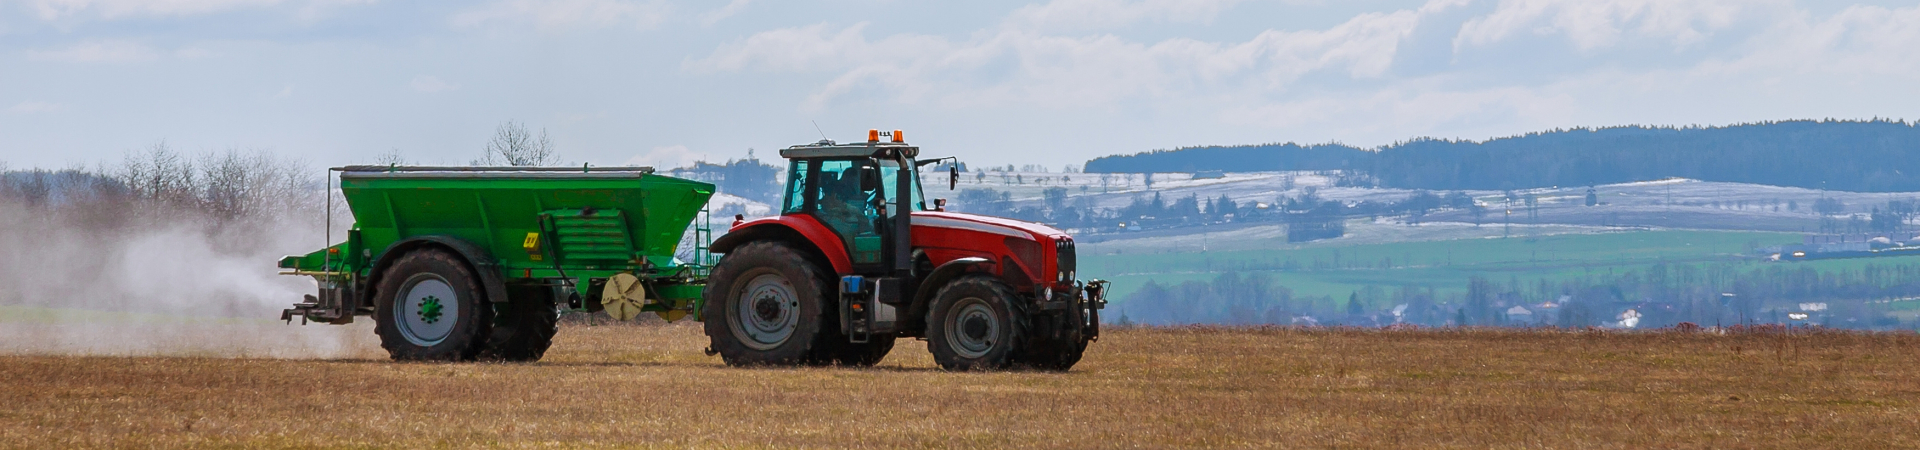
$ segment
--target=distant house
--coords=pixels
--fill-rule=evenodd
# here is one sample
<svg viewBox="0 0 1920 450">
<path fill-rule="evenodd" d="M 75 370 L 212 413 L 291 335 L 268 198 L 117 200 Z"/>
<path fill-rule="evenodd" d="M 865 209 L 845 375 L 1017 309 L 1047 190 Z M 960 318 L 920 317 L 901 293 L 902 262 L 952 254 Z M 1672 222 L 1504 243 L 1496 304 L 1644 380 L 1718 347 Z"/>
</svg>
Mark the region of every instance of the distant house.
<svg viewBox="0 0 1920 450">
<path fill-rule="evenodd" d="M 1505 311 L 1506 321 L 1511 324 L 1518 325 L 1525 325 L 1535 323 L 1534 316 L 1532 311 L 1522 306 L 1514 306 Z"/>
</svg>

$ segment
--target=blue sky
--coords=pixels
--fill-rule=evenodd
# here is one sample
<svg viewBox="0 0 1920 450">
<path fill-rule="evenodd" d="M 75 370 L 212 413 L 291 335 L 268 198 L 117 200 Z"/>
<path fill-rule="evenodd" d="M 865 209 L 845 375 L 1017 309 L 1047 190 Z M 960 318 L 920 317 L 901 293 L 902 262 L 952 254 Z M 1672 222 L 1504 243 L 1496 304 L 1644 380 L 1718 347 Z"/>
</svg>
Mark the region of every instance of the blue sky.
<svg viewBox="0 0 1920 450">
<path fill-rule="evenodd" d="M 324 165 L 366 162 L 391 151 L 419 163 L 463 163 L 475 158 L 495 126 L 509 119 L 547 130 L 568 162 L 677 166 L 698 158 L 719 160 L 819 139 L 814 121 L 835 140 L 861 139 L 868 128 L 901 129 L 931 155 L 957 155 L 977 164 L 1076 164 L 1096 156 L 1190 145 L 1336 141 L 1371 147 L 1417 136 L 1480 139 L 1554 128 L 1632 124 L 1716 124 L 1798 118 L 1920 118 L 1920 4 L 1905 2 L 1589 0 L 1430 1 L 1066 0 L 1030 2 L 546 0 L 432 1 L 328 0 L 0 0 L 0 160 L 15 168 L 90 165 L 163 141 L 188 152 L 261 148 Z"/>
</svg>

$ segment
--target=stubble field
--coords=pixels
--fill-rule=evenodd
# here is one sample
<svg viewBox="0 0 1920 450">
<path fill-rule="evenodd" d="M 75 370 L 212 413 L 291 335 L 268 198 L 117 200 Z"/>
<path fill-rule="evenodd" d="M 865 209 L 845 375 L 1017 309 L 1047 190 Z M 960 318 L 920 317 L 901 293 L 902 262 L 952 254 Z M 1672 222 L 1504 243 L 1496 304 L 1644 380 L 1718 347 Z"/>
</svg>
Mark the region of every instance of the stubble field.
<svg viewBox="0 0 1920 450">
<path fill-rule="evenodd" d="M 705 339 L 697 325 L 567 327 L 546 360 L 533 364 L 431 364 L 390 362 L 374 347 L 355 358 L 330 360 L 0 355 L 0 446 L 22 448 L 113 447 L 540 447 L 923 448 L 1324 447 L 1877 448 L 1920 445 L 1920 335 L 1838 333 L 1741 335 L 1532 331 L 1390 331 L 1253 329 L 1130 329 L 1110 331 L 1071 373 L 949 373 L 936 370 L 919 341 L 905 341 L 877 368 L 734 369 L 701 354 Z"/>
</svg>

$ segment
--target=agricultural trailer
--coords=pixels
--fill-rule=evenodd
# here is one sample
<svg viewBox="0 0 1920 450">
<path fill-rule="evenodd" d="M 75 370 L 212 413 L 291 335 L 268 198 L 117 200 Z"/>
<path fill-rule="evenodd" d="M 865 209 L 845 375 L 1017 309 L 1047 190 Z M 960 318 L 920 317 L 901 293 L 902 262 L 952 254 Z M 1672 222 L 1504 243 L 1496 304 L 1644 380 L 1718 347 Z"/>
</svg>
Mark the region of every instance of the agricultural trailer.
<svg viewBox="0 0 1920 450">
<path fill-rule="evenodd" d="M 1043 224 L 944 211 L 944 199 L 926 203 L 919 168 L 953 158 L 918 160 L 919 148 L 906 144 L 901 133 L 869 130 L 867 142 L 841 144 L 826 140 L 781 150 L 788 163 L 786 188 L 777 216 L 748 220 L 738 214 L 724 236 L 696 249 L 694 262 L 672 258 L 677 244 L 714 189 L 710 184 L 655 175 L 645 168 L 440 168 L 355 166 L 341 169 L 341 188 L 357 221 L 343 244 L 281 261 L 287 273 L 318 278 L 322 291 L 282 315 L 326 323 L 348 323 L 357 315 L 372 315 L 383 344 L 396 359 L 538 359 L 554 334 L 557 312 L 605 312 L 623 320 L 642 312 L 704 321 L 710 348 L 730 365 L 875 365 L 899 338 L 923 338 L 938 364 L 950 370 L 986 370 L 1017 367 L 1067 371 L 1097 337 L 1106 281 L 1077 279 L 1073 237 Z M 947 188 L 953 189 L 959 175 L 950 163 Z M 723 255 L 709 268 L 706 253 Z"/>
</svg>

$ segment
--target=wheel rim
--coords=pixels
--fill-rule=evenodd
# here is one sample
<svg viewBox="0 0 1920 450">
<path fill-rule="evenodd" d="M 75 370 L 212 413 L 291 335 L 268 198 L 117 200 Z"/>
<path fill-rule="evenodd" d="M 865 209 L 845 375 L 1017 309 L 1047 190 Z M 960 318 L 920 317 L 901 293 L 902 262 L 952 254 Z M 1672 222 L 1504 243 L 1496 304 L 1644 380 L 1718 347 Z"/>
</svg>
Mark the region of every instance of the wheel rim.
<svg viewBox="0 0 1920 450">
<path fill-rule="evenodd" d="M 421 346 L 432 346 L 444 341 L 452 332 L 459 316 L 460 301 L 457 293 L 445 279 L 436 274 L 422 273 L 409 278 L 400 291 L 401 295 L 393 306 L 398 330 L 403 337 L 413 344 Z"/>
<path fill-rule="evenodd" d="M 734 297 L 733 312 L 729 318 L 736 338 L 750 348 L 757 350 L 768 350 L 779 346 L 792 337 L 798 322 L 798 296 L 792 284 L 783 276 L 777 273 L 764 273 L 748 279 Z"/>
<path fill-rule="evenodd" d="M 967 358 L 979 358 L 985 356 L 996 344 L 995 339 L 999 336 L 1002 325 L 990 305 L 982 299 L 969 297 L 957 302 L 944 325 L 947 342 L 957 355 Z"/>
</svg>

